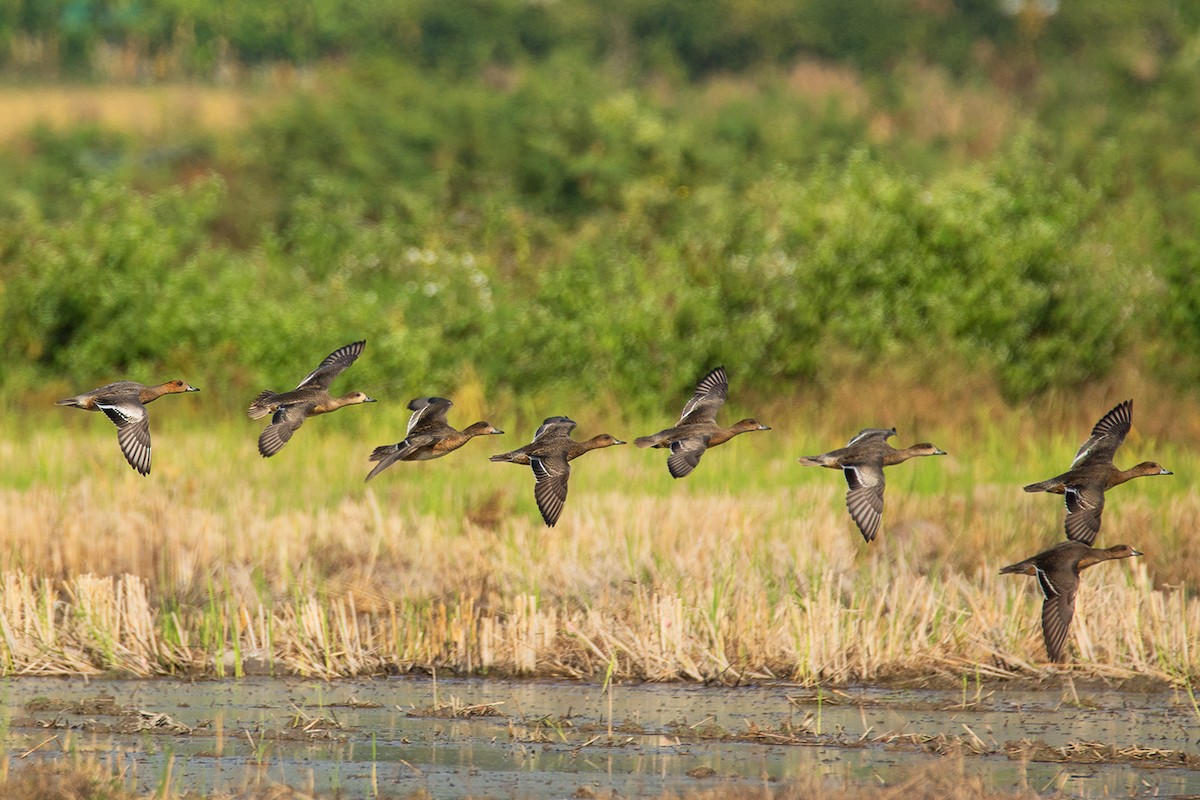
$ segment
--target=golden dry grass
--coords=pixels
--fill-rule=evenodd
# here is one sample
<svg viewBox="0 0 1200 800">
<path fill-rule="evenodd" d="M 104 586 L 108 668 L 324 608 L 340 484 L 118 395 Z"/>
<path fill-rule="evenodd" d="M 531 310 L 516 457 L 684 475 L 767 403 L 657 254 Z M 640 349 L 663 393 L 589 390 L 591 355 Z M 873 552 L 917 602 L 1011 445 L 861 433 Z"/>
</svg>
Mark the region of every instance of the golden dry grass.
<svg viewBox="0 0 1200 800">
<path fill-rule="evenodd" d="M 231 130 L 245 124 L 266 98 L 259 93 L 242 89 L 226 89 L 182 84 L 144 86 L 73 86 L 67 85 L 0 87 L 0 142 L 12 141 L 39 124 L 61 129 L 82 124 L 92 124 L 146 136 L 158 136 L 185 126 L 194 126 L 213 131 Z"/>
<path fill-rule="evenodd" d="M 493 450 L 475 443 L 441 461 L 398 465 L 364 488 L 365 455 L 378 441 L 314 422 L 275 460 L 256 457 L 251 428 L 219 427 L 207 435 L 159 426 L 154 473 L 144 480 L 125 467 L 103 420 L 77 415 L 78 428 L 0 441 L 0 457 L 30 462 L 22 488 L 0 489 L 0 666 L 6 674 L 117 671 L 141 675 L 186 671 L 229 674 L 245 669 L 327 676 L 437 668 L 493 674 L 597 676 L 613 665 L 618 678 L 738 681 L 775 678 L 821 682 L 974 676 L 1040 676 L 1046 674 L 1039 624 L 1041 599 L 1031 579 L 996 574 L 998 569 L 1059 540 L 1060 499 L 1025 493 L 982 454 L 922 460 L 891 470 L 881 539 L 867 547 L 844 512 L 841 475 L 794 464 L 802 446 L 764 433 L 715 450 L 685 482 L 667 478 L 660 454 L 620 447 L 578 461 L 560 527 L 546 530 L 533 508 L 529 470 L 485 460 Z M 1085 574 L 1072 639 L 1076 674 L 1184 681 L 1200 672 L 1200 602 L 1187 591 L 1199 569 L 1192 533 L 1200 504 L 1179 477 L 1147 479 L 1113 491 L 1100 544 L 1130 541 L 1148 557 L 1099 566 Z M 1195 459 L 1160 447 L 1158 457 L 1185 475 Z"/>
</svg>

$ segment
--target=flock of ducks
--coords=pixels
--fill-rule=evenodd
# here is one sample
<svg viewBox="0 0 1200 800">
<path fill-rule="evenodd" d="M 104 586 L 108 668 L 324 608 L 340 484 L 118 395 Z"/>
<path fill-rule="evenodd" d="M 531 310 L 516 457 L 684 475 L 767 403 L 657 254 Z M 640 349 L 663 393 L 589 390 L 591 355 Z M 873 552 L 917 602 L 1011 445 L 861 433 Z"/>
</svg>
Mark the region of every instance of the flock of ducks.
<svg viewBox="0 0 1200 800">
<path fill-rule="evenodd" d="M 1144 462 L 1127 470 L 1116 469 L 1112 459 L 1131 428 L 1132 400 L 1124 401 L 1101 418 L 1065 473 L 1024 487 L 1025 491 L 1063 494 L 1066 502 L 1065 532 L 1067 540 L 1020 562 L 1002 568 L 1000 573 L 1036 575 L 1043 594 L 1042 628 L 1049 660 L 1063 662 L 1081 570 L 1103 561 L 1142 555 L 1127 544 L 1102 549 L 1092 547 L 1100 529 L 1106 491 L 1137 476 L 1173 474 L 1154 462 Z M 798 459 L 802 465 L 841 469 L 847 483 L 846 509 L 868 544 L 876 538 L 882 518 L 886 468 L 919 456 L 946 455 L 945 451 L 928 442 L 896 450 L 888 442 L 897 429 L 871 428 L 859 432 L 842 448 Z M 292 390 L 285 392 L 262 391 L 249 406 L 249 418 L 272 417 L 258 439 L 258 449 L 263 458 L 276 455 L 308 418 L 347 406 L 377 401 L 358 391 L 337 397 L 328 392 L 333 381 L 363 353 L 365 341 L 356 341 L 332 352 Z M 637 447 L 668 449 L 667 466 L 672 478 L 684 478 L 696 468 L 705 452 L 744 432 L 771 430 L 755 419 L 744 419 L 725 429 L 715 419 L 728 394 L 728 378 L 723 366 L 703 376 L 674 426 L 634 440 Z M 627 443 L 607 433 L 580 442 L 570 437 L 577 423 L 564 415 L 546 418 L 529 444 L 489 459 L 531 467 L 535 479 L 534 496 L 546 526 L 555 526 L 565 506 L 571 461 L 593 450 Z M 180 379 L 153 386 L 122 380 L 56 403 L 103 413 L 118 426 L 118 442 L 128 463 L 142 475 L 150 474 L 151 444 L 146 405 L 164 395 L 200 391 Z M 446 421 L 452 401 L 437 396 L 413 399 L 407 406 L 413 412 L 401 442 L 376 447 L 369 457 L 375 465 L 364 480 L 371 480 L 396 462 L 432 460 L 456 450 L 475 437 L 505 433 L 484 420 L 459 431 Z"/>
<path fill-rule="evenodd" d="M 1067 471 L 1055 477 L 1025 486 L 1025 492 L 1046 492 L 1064 495 L 1066 508 L 1064 527 L 1067 540 L 1029 558 L 1001 569 L 1000 574 L 1024 574 L 1037 577 L 1043 595 L 1042 628 L 1048 658 L 1055 663 L 1065 661 L 1067 634 L 1074 614 L 1075 599 L 1083 569 L 1105 561 L 1143 555 L 1125 543 L 1105 548 L 1092 548 L 1100 529 L 1106 491 L 1135 477 L 1173 474 L 1155 462 L 1143 462 L 1127 470 L 1120 470 L 1113 463 L 1114 455 L 1130 431 L 1132 422 L 1132 400 L 1126 400 L 1112 409 L 1097 422 Z"/>
</svg>

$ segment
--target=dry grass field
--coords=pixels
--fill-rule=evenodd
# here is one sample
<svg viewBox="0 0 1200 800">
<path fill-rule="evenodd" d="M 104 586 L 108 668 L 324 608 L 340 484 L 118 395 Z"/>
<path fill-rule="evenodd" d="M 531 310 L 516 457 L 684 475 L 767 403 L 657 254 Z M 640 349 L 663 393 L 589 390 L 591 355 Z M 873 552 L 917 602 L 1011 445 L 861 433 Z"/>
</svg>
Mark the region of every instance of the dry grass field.
<svg viewBox="0 0 1200 800">
<path fill-rule="evenodd" d="M 891 468 L 880 540 L 866 546 L 844 511 L 841 475 L 797 465 L 794 457 L 818 449 L 811 436 L 780 431 L 746 436 L 709 454 L 688 480 L 672 481 L 659 453 L 620 446 L 576 461 L 567 506 L 557 529 L 545 529 L 536 513 L 528 468 L 487 462 L 486 456 L 527 440 L 527 431 L 472 443 L 441 461 L 396 465 L 366 486 L 367 452 L 403 429 L 403 417 L 393 419 L 348 413 L 308 425 L 278 457 L 264 461 L 253 451 L 257 427 L 245 421 L 223 421 L 200 433 L 198 421 L 161 412 L 155 420 L 155 470 L 144 480 L 123 464 L 110 425 L 100 415 L 64 414 L 0 437 L 0 672 L 236 675 L 248 671 L 327 676 L 438 669 L 465 673 L 596 678 L 608 670 L 622 679 L 742 681 L 773 678 L 824 683 L 1044 676 L 1039 594 L 1031 578 L 997 575 L 998 569 L 1061 539 L 1061 498 L 1022 493 L 1022 483 L 1050 475 L 1073 454 L 1077 436 L 1021 444 L 1021 466 L 1011 454 L 1020 426 L 963 444 L 947 430 L 921 431 L 952 454 Z M 1200 501 L 1187 486 L 1197 458 L 1190 452 L 1136 436 L 1118 461 L 1155 457 L 1178 474 L 1120 486 L 1110 497 L 1099 545 L 1130 542 L 1147 556 L 1097 567 L 1085 573 L 1071 642 L 1075 675 L 1190 683 L 1200 671 L 1200 599 L 1193 594 L 1200 558 L 1194 534 Z M 584 422 L 581 437 L 600 430 Z"/>
<path fill-rule="evenodd" d="M 166 132 L 192 127 L 213 131 L 228 131 L 244 125 L 268 97 L 245 89 L 228 89 L 182 84 L 149 86 L 124 85 L 96 86 L 45 85 L 0 87 L 0 142 L 10 142 L 25 134 L 37 124 L 59 129 L 87 124 L 144 136 L 159 136 Z"/>
</svg>

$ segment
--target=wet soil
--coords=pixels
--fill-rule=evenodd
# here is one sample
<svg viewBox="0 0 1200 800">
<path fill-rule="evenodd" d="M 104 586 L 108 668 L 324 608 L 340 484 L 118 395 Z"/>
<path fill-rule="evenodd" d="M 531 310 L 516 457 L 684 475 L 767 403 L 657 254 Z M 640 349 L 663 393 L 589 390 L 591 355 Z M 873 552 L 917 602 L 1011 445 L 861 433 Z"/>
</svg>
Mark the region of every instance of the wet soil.
<svg viewBox="0 0 1200 800">
<path fill-rule="evenodd" d="M 0 722 L 4 727 L 6 752 L 17 763 L 84 752 L 112 760 L 136 787 L 151 791 L 168 777 L 177 790 L 212 791 L 271 781 L 322 791 L 341 789 L 351 796 L 422 791 L 440 797 L 491 796 L 542 798 L 616 793 L 633 796 L 733 785 L 754 786 L 819 775 L 836 784 L 892 780 L 945 754 L 961 754 L 967 768 L 996 789 L 1023 787 L 1087 796 L 1200 795 L 1200 713 L 1185 692 L 1126 692 L 1102 686 L 1018 689 L 968 685 L 958 691 L 862 687 L 829 691 L 783 685 L 723 688 L 688 685 L 616 685 L 610 695 L 597 685 L 539 681 L 439 680 L 413 677 L 328 682 L 259 677 L 226 681 L 122 680 L 92 681 L 76 678 L 17 678 L 0 681 Z"/>
</svg>

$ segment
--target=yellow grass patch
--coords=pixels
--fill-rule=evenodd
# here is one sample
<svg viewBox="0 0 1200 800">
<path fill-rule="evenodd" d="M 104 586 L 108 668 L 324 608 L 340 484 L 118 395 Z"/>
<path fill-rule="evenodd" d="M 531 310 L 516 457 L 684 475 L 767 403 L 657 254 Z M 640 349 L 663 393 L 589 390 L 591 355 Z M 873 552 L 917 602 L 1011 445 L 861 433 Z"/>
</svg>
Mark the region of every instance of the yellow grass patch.
<svg viewBox="0 0 1200 800">
<path fill-rule="evenodd" d="M 252 91 L 175 84 L 147 86 L 0 86 L 0 141 L 10 141 L 40 124 L 60 129 L 82 124 L 93 124 L 137 134 L 154 136 L 187 125 L 218 131 L 233 129 L 246 123 L 266 99 Z"/>
</svg>

